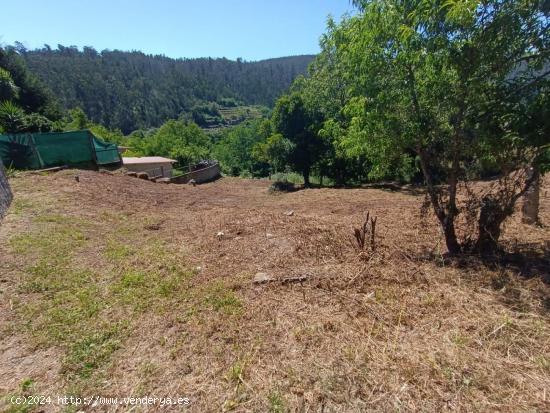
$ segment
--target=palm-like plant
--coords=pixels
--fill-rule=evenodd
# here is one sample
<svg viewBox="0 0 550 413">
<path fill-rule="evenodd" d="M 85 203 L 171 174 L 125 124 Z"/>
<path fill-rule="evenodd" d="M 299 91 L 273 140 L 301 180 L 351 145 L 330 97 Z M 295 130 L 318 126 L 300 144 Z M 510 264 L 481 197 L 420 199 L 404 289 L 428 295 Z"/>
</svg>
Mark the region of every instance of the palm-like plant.
<svg viewBox="0 0 550 413">
<path fill-rule="evenodd" d="M 7 70 L 0 67 L 0 101 L 10 100 L 18 97 L 19 92 L 19 88 L 15 84 L 10 73 Z"/>
<path fill-rule="evenodd" d="M 5 132 L 10 133 L 16 133 L 21 131 L 25 126 L 25 114 L 23 110 L 11 101 L 0 102 L 0 126 Z"/>
</svg>

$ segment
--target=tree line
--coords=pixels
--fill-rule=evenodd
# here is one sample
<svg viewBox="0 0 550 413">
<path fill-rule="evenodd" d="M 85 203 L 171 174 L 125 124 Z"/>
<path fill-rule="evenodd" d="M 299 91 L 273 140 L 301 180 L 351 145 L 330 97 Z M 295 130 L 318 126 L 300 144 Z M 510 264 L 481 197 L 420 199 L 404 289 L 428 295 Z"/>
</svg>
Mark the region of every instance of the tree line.
<svg viewBox="0 0 550 413">
<path fill-rule="evenodd" d="M 196 109 L 212 103 L 227 106 L 242 104 L 272 106 L 276 98 L 288 88 L 296 76 L 304 73 L 313 56 L 295 56 L 252 62 L 239 59 L 235 61 L 223 58 L 174 59 L 159 55 L 149 55 L 135 51 L 129 52 L 114 50 L 97 51 L 91 47 L 78 48 L 59 45 L 54 49 L 47 45 L 40 49 L 28 50 L 17 43 L 13 48 L 25 61 L 29 69 L 39 77 L 53 92 L 64 109 L 80 107 L 92 121 L 113 129 L 119 129 L 126 134 L 138 129 L 157 127 L 169 119 L 177 118 L 181 115 L 196 113 Z"/>
</svg>

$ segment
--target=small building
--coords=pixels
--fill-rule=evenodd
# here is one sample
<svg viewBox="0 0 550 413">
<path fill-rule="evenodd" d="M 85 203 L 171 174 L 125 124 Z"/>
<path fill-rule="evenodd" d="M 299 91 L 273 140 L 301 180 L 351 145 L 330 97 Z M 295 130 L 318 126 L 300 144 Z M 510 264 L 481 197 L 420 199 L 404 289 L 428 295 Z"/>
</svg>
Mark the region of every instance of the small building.
<svg viewBox="0 0 550 413">
<path fill-rule="evenodd" d="M 128 171 L 137 172 L 146 172 L 150 178 L 161 177 L 172 178 L 172 164 L 178 162 L 175 160 L 157 156 L 151 156 L 149 157 L 122 157 L 123 165 Z"/>
</svg>

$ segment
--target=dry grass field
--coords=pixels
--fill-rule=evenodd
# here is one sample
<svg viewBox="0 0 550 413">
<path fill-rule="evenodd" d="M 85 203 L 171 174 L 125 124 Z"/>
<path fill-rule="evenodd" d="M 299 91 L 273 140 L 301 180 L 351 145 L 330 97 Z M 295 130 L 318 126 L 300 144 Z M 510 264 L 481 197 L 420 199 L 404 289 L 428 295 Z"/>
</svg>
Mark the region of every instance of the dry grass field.
<svg viewBox="0 0 550 413">
<path fill-rule="evenodd" d="M 444 257 L 445 246 L 433 216 L 421 217 L 422 194 L 374 189 L 316 189 L 270 194 L 268 181 L 226 178 L 198 187 L 156 184 L 129 177 L 94 172 L 69 170 L 49 175 L 23 174 L 11 179 L 15 199 L 0 229 L 0 410 L 11 412 L 99 411 L 280 412 L 453 411 L 550 412 L 550 229 L 523 226 L 518 213 L 507 222 L 503 242 L 509 254 L 505 262 L 483 261 L 475 257 L 451 260 Z M 13 395 L 78 396 L 125 397 L 188 397 L 191 403 L 186 407 L 17 405 L 9 403 Z M 366 209 L 377 217 L 376 252 L 357 253 L 352 244 L 352 227 L 360 225 Z M 541 198 L 541 220 L 550 226 L 550 186 L 546 181 Z M 274 280 L 260 285 L 252 282 L 256 273 L 265 272 Z"/>
</svg>

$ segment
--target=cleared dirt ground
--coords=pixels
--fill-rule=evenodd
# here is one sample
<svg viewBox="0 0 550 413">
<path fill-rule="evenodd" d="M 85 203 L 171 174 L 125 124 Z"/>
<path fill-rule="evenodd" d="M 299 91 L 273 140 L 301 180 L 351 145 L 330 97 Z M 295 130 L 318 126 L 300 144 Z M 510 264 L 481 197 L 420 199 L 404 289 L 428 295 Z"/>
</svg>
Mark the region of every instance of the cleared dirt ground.
<svg viewBox="0 0 550 413">
<path fill-rule="evenodd" d="M 504 243 L 510 254 L 510 263 L 483 262 L 473 257 L 454 263 L 443 258 L 444 244 L 433 216 L 421 217 L 422 195 L 373 189 L 312 189 L 283 194 L 268 194 L 269 182 L 228 178 L 197 187 L 156 184 L 124 176 L 71 170 L 49 175 L 21 175 L 11 180 L 16 199 L 0 227 L 0 395 L 4 397 L 0 408 L 9 411 L 138 411 L 246 412 L 483 411 L 550 411 L 550 229 L 524 226 L 517 213 L 506 225 Z M 55 404 L 62 395 L 114 397 L 189 397 L 189 406 L 62 406 Z M 377 216 L 377 251 L 359 257 L 351 242 L 352 226 L 359 226 L 366 210 Z M 36 407 L 10 404 L 10 396 L 51 395 L 53 404 Z M 550 225 L 549 183 L 542 190 L 542 222 Z M 259 285 L 252 283 L 256 272 L 265 272 L 277 281 Z M 306 276 L 306 281 L 285 283 L 284 278 Z"/>
</svg>

